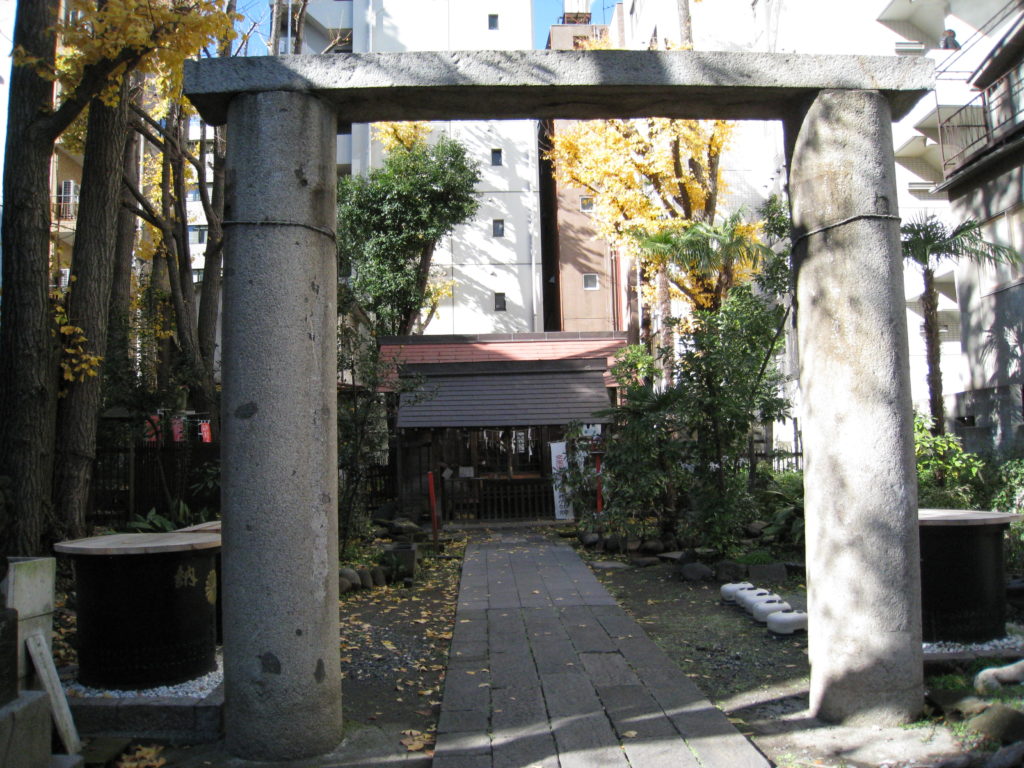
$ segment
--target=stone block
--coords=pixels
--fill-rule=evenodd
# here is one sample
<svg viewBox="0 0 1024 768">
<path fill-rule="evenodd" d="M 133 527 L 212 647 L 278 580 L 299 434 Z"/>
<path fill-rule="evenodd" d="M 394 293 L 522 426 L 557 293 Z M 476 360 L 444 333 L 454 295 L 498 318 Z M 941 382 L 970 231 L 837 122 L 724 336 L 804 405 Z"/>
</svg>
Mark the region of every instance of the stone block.
<svg viewBox="0 0 1024 768">
<path fill-rule="evenodd" d="M 633 685 L 639 685 L 640 681 L 623 656 L 618 653 L 581 653 L 580 656 L 583 666 L 595 687 Z"/>
<path fill-rule="evenodd" d="M 673 725 L 655 699 L 640 684 L 604 686 L 598 686 L 597 690 L 609 718 L 612 722 L 619 736 L 625 742 L 633 738 L 645 739 L 650 738 L 677 740 L 679 736 Z"/>
<path fill-rule="evenodd" d="M 1024 714 L 1014 708 L 1001 704 L 994 704 L 980 714 L 970 719 L 968 725 L 973 730 L 1000 742 L 1006 744 L 1024 740 Z"/>
<path fill-rule="evenodd" d="M 418 556 L 417 545 L 412 543 L 396 543 L 386 548 L 387 557 L 393 559 L 394 564 L 399 578 L 411 577 L 415 577 L 417 568 Z"/>
<path fill-rule="evenodd" d="M 481 710 L 455 710 L 443 707 L 438 724 L 438 733 L 481 732 L 488 732 L 490 725 L 489 713 Z"/>
<path fill-rule="evenodd" d="M 90 739 L 84 744 L 81 755 L 86 763 L 91 766 L 103 766 L 114 765 L 116 759 L 120 757 L 131 745 L 131 738 L 117 736 L 98 736 Z"/>
<path fill-rule="evenodd" d="M 362 568 L 357 570 L 358 577 L 361 584 L 362 588 L 371 589 L 374 585 L 373 579 L 368 569 Z"/>
<path fill-rule="evenodd" d="M 577 666 L 579 661 L 577 652 L 570 640 L 531 640 L 531 644 L 538 672 L 542 676 L 548 674 L 556 674 L 573 670 Z"/>
<path fill-rule="evenodd" d="M 455 755 L 443 754 L 436 753 L 431 764 L 432 768 L 493 768 L 490 754 L 472 754 L 468 755 L 462 754 Z"/>
<path fill-rule="evenodd" d="M 478 709 L 485 710 L 490 707 L 490 676 L 484 667 L 479 663 L 450 662 L 446 673 L 444 695 L 444 707 L 453 709 L 470 710 Z"/>
<path fill-rule="evenodd" d="M 560 763 L 563 768 L 590 768 L 599 764 L 603 768 L 628 768 L 628 763 L 610 723 L 602 711 L 561 720 L 553 728 L 553 732 L 560 756 Z"/>
<path fill-rule="evenodd" d="M 496 738 L 499 733 L 504 739 L 510 734 L 518 734 L 527 729 L 541 728 L 546 731 L 548 726 L 547 710 L 543 694 L 538 681 L 536 686 L 516 686 L 495 690 L 492 694 L 492 706 L 491 729 Z"/>
<path fill-rule="evenodd" d="M 386 574 L 383 568 L 379 566 L 375 566 L 369 570 L 374 586 L 379 587 L 385 586 L 387 582 Z"/>
<path fill-rule="evenodd" d="M 780 584 L 786 581 L 788 574 L 787 569 L 785 564 L 781 562 L 775 562 L 764 564 L 754 564 L 747 566 L 748 572 L 748 577 L 754 584 Z"/>
<path fill-rule="evenodd" d="M 77 729 L 81 735 L 90 735 L 104 733 L 116 733 L 119 729 L 118 707 L 121 701 L 113 698 L 83 698 L 71 697 L 68 701 Z"/>
<path fill-rule="evenodd" d="M 700 768 L 696 758 L 683 742 L 679 739 L 653 739 L 631 738 L 623 741 L 623 749 L 629 761 L 631 766 L 645 766 L 645 768 Z"/>
<path fill-rule="evenodd" d="M 691 582 L 704 581 L 710 581 L 715 578 L 715 572 L 709 567 L 701 563 L 687 563 L 679 569 L 680 576 L 682 580 Z"/>
<path fill-rule="evenodd" d="M 435 755 L 440 755 L 448 758 L 457 756 L 478 755 L 487 755 L 489 760 L 489 754 L 491 747 L 489 735 L 484 731 L 475 733 L 463 732 L 449 732 L 439 734 L 435 747 Z"/>
<path fill-rule="evenodd" d="M 747 566 L 741 564 L 730 560 L 725 560 L 716 562 L 715 569 L 716 580 L 724 582 L 738 582 L 744 580 L 747 574 Z"/>
<path fill-rule="evenodd" d="M 603 711 L 602 705 L 590 680 L 582 670 L 541 675 L 541 681 L 549 716 L 553 721 L 560 718 L 568 719 Z"/>
<path fill-rule="evenodd" d="M 504 652 L 495 652 L 490 654 L 490 671 L 493 689 L 498 689 L 519 686 L 539 686 L 539 679 L 535 663 L 528 647 L 525 642 L 515 650 Z"/>
<path fill-rule="evenodd" d="M 488 643 L 480 641 L 466 641 L 457 637 L 452 643 L 449 654 L 452 660 L 461 661 L 483 661 L 487 659 L 488 655 Z"/>
<path fill-rule="evenodd" d="M 223 731 L 223 702 L 211 702 L 207 699 L 195 705 L 194 710 L 194 737 L 196 742 L 209 742 L 218 740 L 221 736 Z"/>
<path fill-rule="evenodd" d="M 195 730 L 194 709 L 199 700 L 194 698 L 139 698 L 123 699 L 118 709 L 118 730 L 135 734 L 190 734 Z"/>
<path fill-rule="evenodd" d="M 494 768 L 521 768 L 525 766 L 532 768 L 559 768 L 560 764 L 554 740 L 545 723 L 525 733 L 517 732 L 512 738 L 501 738 L 494 740 L 492 756 Z"/>
<path fill-rule="evenodd" d="M 17 671 L 20 688 L 38 687 L 34 681 L 34 670 L 25 650 L 25 638 L 34 633 L 39 633 L 45 640 L 48 650 L 52 648 L 52 621 L 56 560 L 49 557 L 8 557 L 9 571 L 0 586 L 8 608 L 18 611 Z"/>
<path fill-rule="evenodd" d="M 349 567 L 341 567 L 339 570 L 339 577 L 347 580 L 353 589 L 358 589 L 362 587 L 362 583 L 359 574 L 353 569 Z"/>
<path fill-rule="evenodd" d="M 4 768 L 46 768 L 50 760 L 51 726 L 47 695 L 41 691 L 23 691 L 15 700 L 0 708 L 0 755 L 5 757 Z"/>
<path fill-rule="evenodd" d="M 4 593 L 8 607 L 17 610 L 22 620 L 36 616 L 53 614 L 54 605 L 54 586 L 56 566 L 56 558 L 48 557 L 8 557 L 9 567 L 8 574 L 0 586 Z"/>
</svg>

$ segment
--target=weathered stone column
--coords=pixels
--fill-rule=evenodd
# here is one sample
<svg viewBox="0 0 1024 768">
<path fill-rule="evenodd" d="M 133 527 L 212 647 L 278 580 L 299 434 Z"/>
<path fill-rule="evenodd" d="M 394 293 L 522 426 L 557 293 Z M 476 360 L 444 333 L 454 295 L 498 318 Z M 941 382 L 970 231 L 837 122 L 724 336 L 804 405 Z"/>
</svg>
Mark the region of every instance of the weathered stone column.
<svg viewBox="0 0 1024 768">
<path fill-rule="evenodd" d="M 314 95 L 281 91 L 239 95 L 231 100 L 228 115 L 227 193 L 223 341 L 223 558 L 225 661 L 225 720 L 227 749 L 236 756 L 260 760 L 288 760 L 329 752 L 342 740 L 337 577 L 336 347 L 335 165 L 336 117 L 332 107 Z"/>
<path fill-rule="evenodd" d="M 918 714 L 923 705 L 919 552 L 906 324 L 890 112 L 887 101 L 876 91 L 824 90 L 812 102 L 797 131 L 789 130 L 791 191 L 797 276 L 797 320 L 802 398 L 812 712 L 832 721 L 906 722 Z"/>
</svg>

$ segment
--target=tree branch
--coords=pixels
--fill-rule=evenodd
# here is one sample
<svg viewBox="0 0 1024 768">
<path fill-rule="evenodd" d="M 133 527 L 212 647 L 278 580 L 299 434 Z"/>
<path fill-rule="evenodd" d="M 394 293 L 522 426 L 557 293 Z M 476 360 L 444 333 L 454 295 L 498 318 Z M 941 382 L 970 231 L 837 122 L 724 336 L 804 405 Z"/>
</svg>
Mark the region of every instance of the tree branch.
<svg viewBox="0 0 1024 768">
<path fill-rule="evenodd" d="M 53 113 L 38 120 L 35 129 L 54 143 L 59 137 L 85 108 L 107 85 L 111 76 L 122 67 L 129 69 L 135 66 L 147 53 L 151 52 L 154 48 L 148 47 L 141 49 L 122 49 L 114 59 L 105 59 L 85 67 L 82 78 L 75 90 L 61 104 Z"/>
</svg>

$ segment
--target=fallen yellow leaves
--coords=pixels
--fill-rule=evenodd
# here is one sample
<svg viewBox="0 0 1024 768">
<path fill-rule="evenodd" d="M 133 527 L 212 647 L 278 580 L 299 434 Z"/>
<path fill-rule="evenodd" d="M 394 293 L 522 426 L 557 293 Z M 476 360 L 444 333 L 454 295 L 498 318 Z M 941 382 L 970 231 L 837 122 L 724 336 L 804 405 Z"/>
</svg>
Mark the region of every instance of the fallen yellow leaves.
<svg viewBox="0 0 1024 768">
<path fill-rule="evenodd" d="M 399 740 L 406 748 L 409 752 L 415 752 L 424 751 L 427 747 L 432 746 L 435 742 L 435 737 L 431 734 L 412 729 L 402 731 L 403 737 Z"/>
<path fill-rule="evenodd" d="M 163 750 L 163 746 L 143 746 L 139 745 L 132 748 L 118 759 L 116 764 L 117 768 L 160 768 L 166 764 L 166 759 L 159 755 Z"/>
</svg>

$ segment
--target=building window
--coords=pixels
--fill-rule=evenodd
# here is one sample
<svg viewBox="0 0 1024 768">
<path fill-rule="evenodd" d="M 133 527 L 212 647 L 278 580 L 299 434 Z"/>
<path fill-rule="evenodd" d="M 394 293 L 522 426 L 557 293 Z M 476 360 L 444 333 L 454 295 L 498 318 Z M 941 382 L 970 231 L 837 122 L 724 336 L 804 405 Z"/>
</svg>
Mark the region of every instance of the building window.
<svg viewBox="0 0 1024 768">
<path fill-rule="evenodd" d="M 496 312 L 506 312 L 506 293 L 497 293 L 497 291 L 494 295 L 494 308 Z"/>
<path fill-rule="evenodd" d="M 583 286 L 584 290 L 599 290 L 599 281 L 597 273 L 583 273 Z"/>
<path fill-rule="evenodd" d="M 208 227 L 205 225 L 188 225 L 188 240 L 190 244 L 205 244 L 207 240 Z"/>
<path fill-rule="evenodd" d="M 591 213 L 594 208 L 594 197 L 589 195 L 580 196 L 580 211 L 586 213 Z"/>
<path fill-rule="evenodd" d="M 204 270 L 193 268 L 192 271 L 192 277 L 193 283 L 198 284 L 203 282 L 203 278 Z"/>
<path fill-rule="evenodd" d="M 503 219 L 494 219 L 492 222 L 492 237 L 505 237 L 505 223 Z"/>
<path fill-rule="evenodd" d="M 499 166 L 503 165 L 503 153 L 502 149 L 498 148 L 492 148 L 491 151 L 491 166 Z"/>
<path fill-rule="evenodd" d="M 488 30 L 499 30 L 499 18 L 498 14 L 488 14 Z"/>
</svg>

